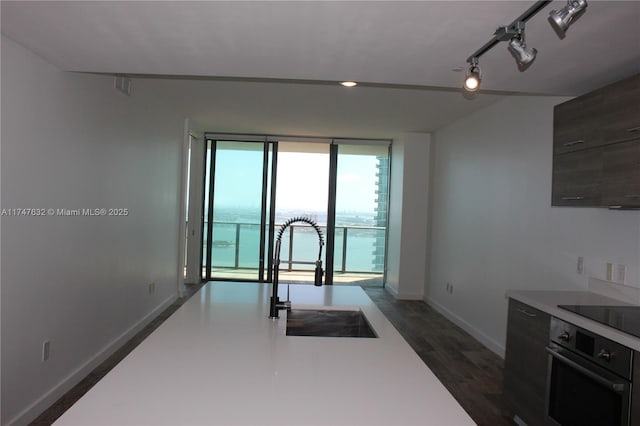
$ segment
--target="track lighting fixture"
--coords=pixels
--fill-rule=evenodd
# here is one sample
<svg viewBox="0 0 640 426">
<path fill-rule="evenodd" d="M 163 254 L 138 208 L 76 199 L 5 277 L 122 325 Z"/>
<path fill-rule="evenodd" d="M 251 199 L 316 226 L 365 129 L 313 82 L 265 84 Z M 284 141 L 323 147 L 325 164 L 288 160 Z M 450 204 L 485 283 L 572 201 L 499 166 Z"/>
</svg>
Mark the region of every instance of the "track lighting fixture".
<svg viewBox="0 0 640 426">
<path fill-rule="evenodd" d="M 526 45 L 524 31 L 522 31 L 510 40 L 508 45 L 508 49 L 513 56 L 516 60 L 519 70 L 523 71 L 527 69 L 535 59 L 538 51 L 534 48 L 528 48 Z"/>
<path fill-rule="evenodd" d="M 466 74 L 463 86 L 467 92 L 474 92 L 478 90 L 481 78 L 480 69 L 478 65 L 479 57 L 491 49 L 501 41 L 508 41 L 508 49 L 515 58 L 520 71 L 526 70 L 536 58 L 537 49 L 527 47 L 524 34 L 525 23 L 551 2 L 550 0 L 536 2 L 509 25 L 500 27 L 495 32 L 493 38 L 466 59 L 470 66 Z M 554 10 L 549 14 L 549 20 L 562 39 L 566 31 L 575 19 L 583 13 L 587 6 L 587 0 L 568 0 L 567 5 L 558 11 Z"/>
<path fill-rule="evenodd" d="M 528 48 L 525 43 L 524 38 L 516 38 L 518 37 L 512 39 L 509 43 L 508 49 L 515 58 L 519 68 L 522 71 L 526 70 L 528 67 L 534 60 L 537 54 L 537 50 L 534 48 Z"/>
<path fill-rule="evenodd" d="M 470 66 L 466 73 L 465 80 L 463 85 L 464 89 L 470 92 L 474 92 L 478 90 L 480 85 L 481 79 L 481 72 L 480 68 L 478 64 L 478 59 L 474 57 L 470 61 Z"/>
<path fill-rule="evenodd" d="M 499 27 L 494 34 L 494 38 L 498 41 L 508 41 L 508 49 L 516 60 L 519 70 L 523 71 L 527 69 L 535 59 L 537 52 L 537 50 L 533 48 L 527 48 L 525 40 L 525 25 L 524 21 L 516 21 L 509 26 Z"/>
<path fill-rule="evenodd" d="M 588 5 L 586 0 L 568 0 L 567 5 L 558 11 L 552 10 L 549 15 L 549 21 L 554 29 L 556 31 L 560 38 L 564 38 L 567 30 L 574 20 L 585 11 Z"/>
</svg>

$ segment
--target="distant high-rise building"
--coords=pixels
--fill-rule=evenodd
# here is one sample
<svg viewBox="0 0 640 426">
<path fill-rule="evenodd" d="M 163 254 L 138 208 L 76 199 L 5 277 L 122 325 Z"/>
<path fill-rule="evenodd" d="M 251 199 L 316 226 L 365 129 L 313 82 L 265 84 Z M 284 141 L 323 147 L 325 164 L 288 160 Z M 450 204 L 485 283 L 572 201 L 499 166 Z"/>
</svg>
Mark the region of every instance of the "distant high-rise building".
<svg viewBox="0 0 640 426">
<path fill-rule="evenodd" d="M 389 159 L 389 156 L 377 156 L 376 189 L 376 203 L 374 219 L 374 225 L 380 227 L 386 228 L 387 224 L 388 200 Z M 386 232 L 379 231 L 374 243 L 373 260 L 373 271 L 380 272 L 384 271 L 385 255 L 385 250 Z"/>
</svg>

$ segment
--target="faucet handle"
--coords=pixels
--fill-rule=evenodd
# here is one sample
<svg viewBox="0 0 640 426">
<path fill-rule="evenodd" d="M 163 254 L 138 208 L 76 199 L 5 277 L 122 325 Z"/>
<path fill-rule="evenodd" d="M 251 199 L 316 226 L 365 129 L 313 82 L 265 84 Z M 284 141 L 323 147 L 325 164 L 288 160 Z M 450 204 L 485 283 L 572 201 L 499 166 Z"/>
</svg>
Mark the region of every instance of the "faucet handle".
<svg viewBox="0 0 640 426">
<path fill-rule="evenodd" d="M 315 273 L 314 280 L 314 285 L 317 286 L 322 286 L 322 278 L 324 274 L 324 272 L 322 267 L 322 263 L 319 259 L 316 263 Z"/>
<path fill-rule="evenodd" d="M 285 308 L 289 313 L 291 310 L 290 289 L 290 284 L 287 284 L 287 296 L 286 301 L 283 302 L 284 306 L 284 310 Z"/>
</svg>

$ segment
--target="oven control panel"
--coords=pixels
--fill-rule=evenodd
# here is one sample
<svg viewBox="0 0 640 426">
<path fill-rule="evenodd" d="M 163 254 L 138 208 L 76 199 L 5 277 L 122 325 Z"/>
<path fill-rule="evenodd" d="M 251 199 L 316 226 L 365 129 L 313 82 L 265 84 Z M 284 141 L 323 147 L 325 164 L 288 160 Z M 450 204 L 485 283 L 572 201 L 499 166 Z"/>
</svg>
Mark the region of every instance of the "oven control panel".
<svg viewBox="0 0 640 426">
<path fill-rule="evenodd" d="M 583 356 L 584 357 L 629 380 L 631 379 L 632 373 L 633 350 L 618 343 L 562 320 L 552 316 L 550 330 L 550 340 L 557 344 Z"/>
</svg>

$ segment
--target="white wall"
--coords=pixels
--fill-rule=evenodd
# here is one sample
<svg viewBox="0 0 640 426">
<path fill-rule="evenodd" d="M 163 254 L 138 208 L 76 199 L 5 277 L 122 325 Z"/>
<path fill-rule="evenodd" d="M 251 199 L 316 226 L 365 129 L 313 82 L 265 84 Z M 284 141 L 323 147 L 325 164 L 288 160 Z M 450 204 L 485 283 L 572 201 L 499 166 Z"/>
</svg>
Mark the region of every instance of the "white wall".
<svg viewBox="0 0 640 426">
<path fill-rule="evenodd" d="M 66 217 L 51 215 L 40 217 L 2 217 L 2 424 L 28 422 L 85 374 L 120 343 L 176 298 L 180 165 L 183 126 L 183 117 L 163 106 L 164 102 L 145 89 L 144 81 L 134 81 L 133 94 L 129 98 L 113 89 L 113 78 L 63 72 L 17 44 L 2 36 L 2 119 L 1 138 L 2 208 L 92 208 L 127 208 L 128 216 Z M 51 357 L 45 363 L 40 359 L 44 340 L 51 341 Z M 150 282 L 155 282 L 155 292 L 149 295 Z"/>
<path fill-rule="evenodd" d="M 429 185 L 430 143 L 430 135 L 422 133 L 407 133 L 394 140 L 392 145 L 388 243 L 387 276 L 386 287 L 397 299 L 422 299 L 424 295 L 424 285 L 427 275 L 426 265 L 428 237 L 427 233 L 428 215 L 428 204 L 427 189 Z"/>
<path fill-rule="evenodd" d="M 497 353 L 503 354 L 506 336 L 507 301 L 504 294 L 507 289 L 587 289 L 589 275 L 600 276 L 607 260 L 628 265 L 628 284 L 640 287 L 640 211 L 610 211 L 606 209 L 551 207 L 552 137 L 553 106 L 567 98 L 547 97 L 511 97 L 470 115 L 436 132 L 433 136 L 433 207 L 431 227 L 431 273 L 426 288 L 426 299 Z M 577 256 L 585 257 L 585 275 L 576 274 Z M 447 281 L 453 285 L 453 295 L 446 292 Z"/>
</svg>

